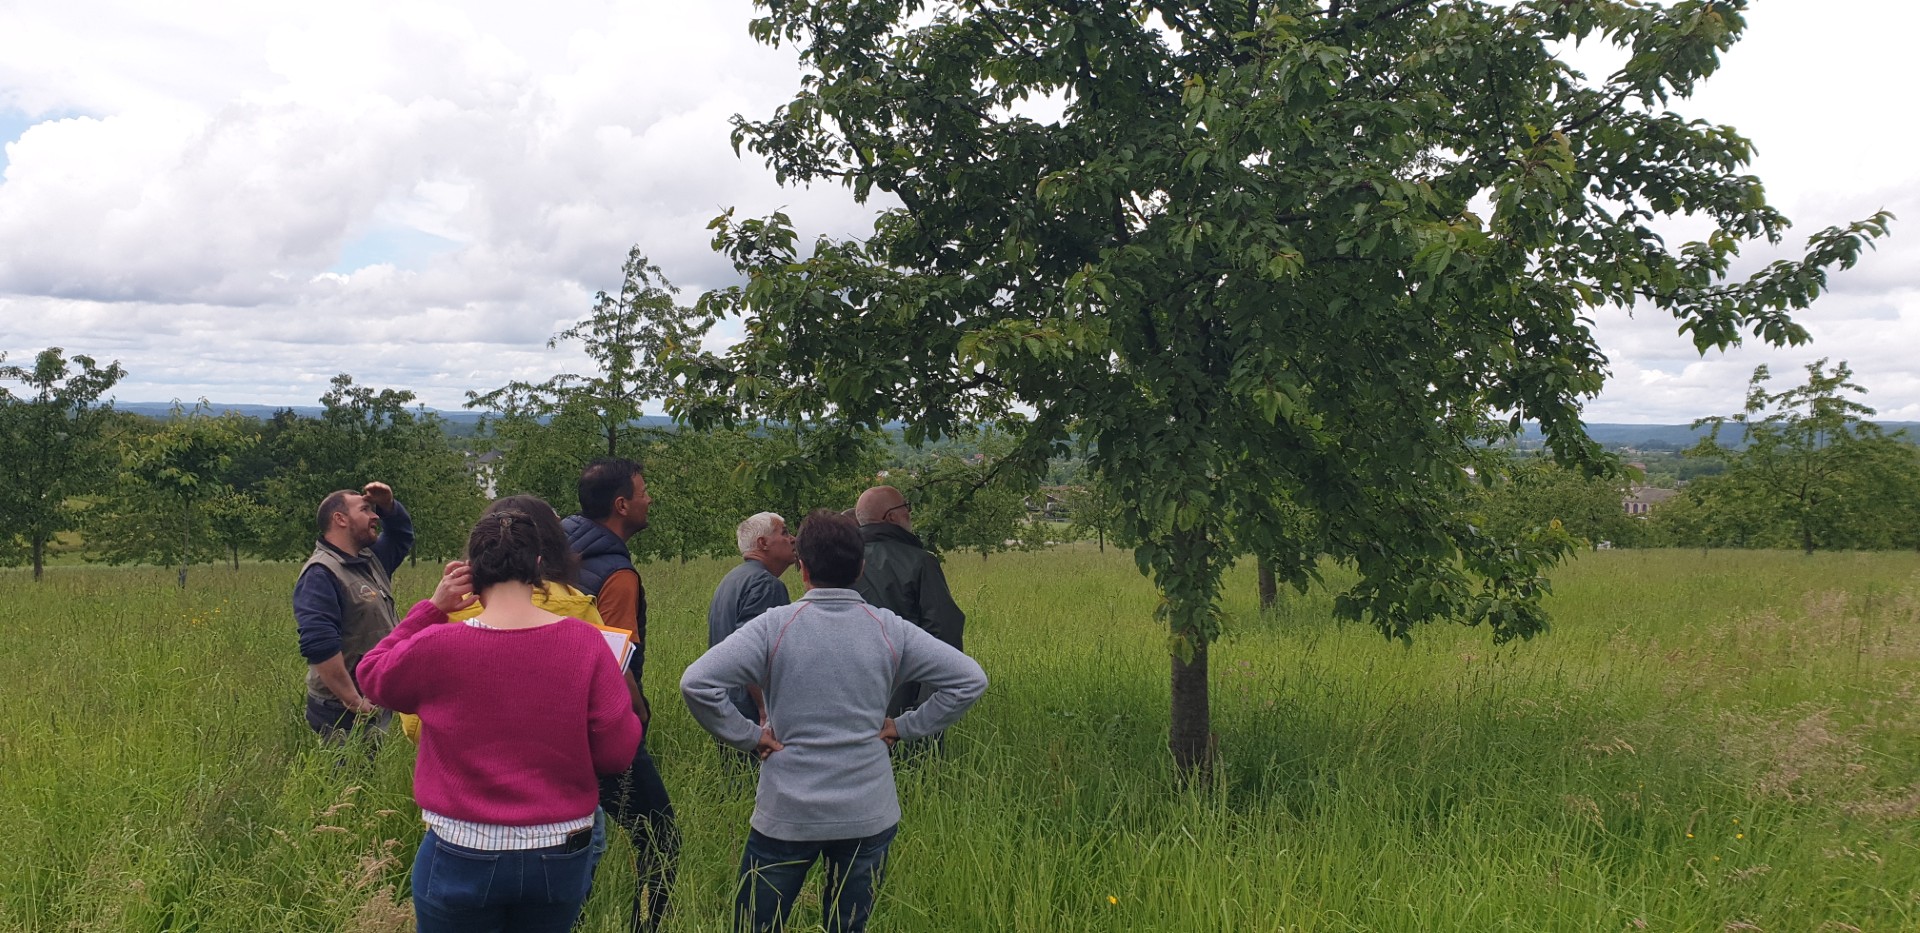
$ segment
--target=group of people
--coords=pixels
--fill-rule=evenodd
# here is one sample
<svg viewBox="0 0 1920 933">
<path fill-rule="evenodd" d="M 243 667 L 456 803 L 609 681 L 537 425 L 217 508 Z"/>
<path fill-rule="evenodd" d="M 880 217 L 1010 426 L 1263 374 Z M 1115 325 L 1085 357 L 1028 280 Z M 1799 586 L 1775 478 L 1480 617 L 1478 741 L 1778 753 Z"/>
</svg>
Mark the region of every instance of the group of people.
<svg viewBox="0 0 1920 933">
<path fill-rule="evenodd" d="M 644 738 L 651 714 L 644 690 L 647 594 L 626 542 L 646 527 L 650 499 L 639 463 L 610 457 L 587 464 L 579 480 L 579 512 L 565 519 L 539 497 L 511 496 L 492 503 L 469 535 L 464 559 L 448 563 L 433 594 L 398 620 L 389 579 L 413 543 L 410 517 L 384 483 L 328 495 L 318 510 L 319 539 L 295 586 L 293 603 L 307 675 L 306 719 L 327 740 L 385 732 L 394 713 L 417 718 L 415 794 L 428 830 L 413 865 L 414 908 L 420 930 L 568 930 L 587 898 L 610 821 L 631 835 L 638 873 L 631 928 L 654 929 L 668 911 L 680 843 L 675 814 Z M 694 718 L 717 739 L 731 762 L 758 767 L 758 786 L 734 901 L 735 930 L 782 930 L 814 861 L 824 861 L 823 920 L 828 930 L 864 930 L 900 816 L 891 763 L 896 743 L 933 744 L 985 692 L 986 675 L 961 649 L 963 620 L 936 560 L 912 533 L 911 507 L 897 489 L 881 485 L 863 493 L 851 514 L 815 509 L 791 535 L 783 517 L 766 511 L 741 521 L 737 537 L 743 561 L 719 583 L 709 609 L 709 650 L 682 673 L 680 691 Z M 792 601 L 781 576 L 798 565 L 804 594 Z"/>
</svg>

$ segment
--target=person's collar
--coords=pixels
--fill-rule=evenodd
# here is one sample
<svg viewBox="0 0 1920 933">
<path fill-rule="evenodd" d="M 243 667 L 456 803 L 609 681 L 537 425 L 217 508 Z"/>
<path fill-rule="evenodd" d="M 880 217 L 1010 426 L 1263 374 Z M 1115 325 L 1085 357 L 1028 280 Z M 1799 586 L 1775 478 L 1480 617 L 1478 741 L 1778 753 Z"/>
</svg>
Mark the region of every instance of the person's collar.
<svg viewBox="0 0 1920 933">
<path fill-rule="evenodd" d="M 915 533 L 890 522 L 875 522 L 860 527 L 864 540 L 888 539 L 910 543 L 917 547 L 923 547 L 921 540 Z"/>
<path fill-rule="evenodd" d="M 822 587 L 816 587 L 807 591 L 800 598 L 804 600 L 848 600 L 865 602 L 863 598 L 856 589 L 850 588 Z"/>
<path fill-rule="evenodd" d="M 339 547 L 323 537 L 317 539 L 317 544 L 329 550 L 343 559 L 352 560 L 363 558 L 363 554 L 359 552 L 349 552 Z"/>
<path fill-rule="evenodd" d="M 623 535 L 612 526 L 620 517 L 616 515 L 610 515 L 607 519 L 593 522 L 615 539 L 624 543 L 632 536 L 631 534 Z"/>
</svg>

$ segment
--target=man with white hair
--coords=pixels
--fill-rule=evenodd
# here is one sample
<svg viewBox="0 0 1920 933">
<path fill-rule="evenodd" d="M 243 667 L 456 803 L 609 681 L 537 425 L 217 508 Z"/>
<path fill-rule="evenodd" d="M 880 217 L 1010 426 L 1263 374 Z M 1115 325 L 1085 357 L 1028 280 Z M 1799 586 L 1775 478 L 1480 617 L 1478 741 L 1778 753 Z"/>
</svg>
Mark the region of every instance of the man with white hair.
<svg viewBox="0 0 1920 933">
<path fill-rule="evenodd" d="M 725 576 L 716 589 L 709 609 L 709 648 L 716 646 L 741 627 L 769 609 L 790 604 L 791 600 L 786 586 L 780 578 L 796 560 L 795 539 L 789 534 L 783 517 L 773 512 L 760 512 L 737 525 L 736 539 L 743 561 Z M 764 702 L 758 684 L 730 691 L 729 695 L 741 715 L 757 722 L 764 722 Z M 742 756 L 743 761 L 751 761 L 751 756 Z"/>
</svg>

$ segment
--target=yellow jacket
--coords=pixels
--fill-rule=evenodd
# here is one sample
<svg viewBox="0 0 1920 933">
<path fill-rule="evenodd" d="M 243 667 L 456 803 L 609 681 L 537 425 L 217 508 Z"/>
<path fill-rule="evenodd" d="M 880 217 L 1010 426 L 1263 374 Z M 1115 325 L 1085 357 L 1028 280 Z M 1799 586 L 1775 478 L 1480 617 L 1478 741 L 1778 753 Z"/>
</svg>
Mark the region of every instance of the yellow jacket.
<svg viewBox="0 0 1920 933">
<path fill-rule="evenodd" d="M 549 612 L 582 620 L 597 625 L 604 625 L 603 621 L 594 604 L 593 596 L 564 583 L 548 582 L 535 589 L 533 605 Z M 398 716 L 404 733 L 412 742 L 418 742 L 421 725 L 420 719 L 416 715 L 402 713 Z M 462 622 L 480 616 L 482 608 L 478 604 L 450 615 L 451 621 Z"/>
</svg>

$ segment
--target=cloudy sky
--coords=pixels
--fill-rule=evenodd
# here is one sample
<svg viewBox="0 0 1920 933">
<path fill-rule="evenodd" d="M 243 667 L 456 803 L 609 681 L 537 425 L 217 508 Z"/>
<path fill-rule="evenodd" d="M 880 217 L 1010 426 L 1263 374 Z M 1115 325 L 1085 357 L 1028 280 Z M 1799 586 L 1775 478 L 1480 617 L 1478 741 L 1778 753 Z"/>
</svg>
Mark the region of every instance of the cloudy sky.
<svg viewBox="0 0 1920 933">
<path fill-rule="evenodd" d="M 841 190 L 779 190 L 757 163 L 735 158 L 726 139 L 731 114 L 766 115 L 796 87 L 794 59 L 746 38 L 751 3 L 735 0 L 522 3 L 331 2 L 0 3 L 0 347 L 14 362 L 52 344 L 126 365 L 119 399 L 313 404 L 336 372 L 376 386 L 410 388 L 432 407 L 457 408 L 467 391 L 578 368 L 579 352 L 544 341 L 587 311 L 594 291 L 615 288 L 627 247 L 638 243 L 688 297 L 728 281 L 729 269 L 709 251 L 706 223 L 727 206 L 749 216 L 784 207 L 804 230 L 846 235 L 864 228 L 864 214 Z M 1754 346 L 1700 358 L 1658 313 L 1601 315 L 1599 335 L 1613 362 L 1610 388 L 1588 408 L 1590 421 L 1675 422 L 1738 409 L 1747 375 L 1760 362 L 1786 373 L 1820 355 L 1849 360 L 1883 418 L 1920 421 L 1920 133 L 1907 117 L 1914 75 L 1909 44 L 1920 15 L 1904 0 L 1761 0 L 1726 67 L 1682 112 L 1738 126 L 1760 147 L 1757 169 L 1800 237 L 1886 206 L 1903 217 L 1892 236 L 1803 318 L 1816 337 L 1812 347 L 1783 351 Z"/>
</svg>

